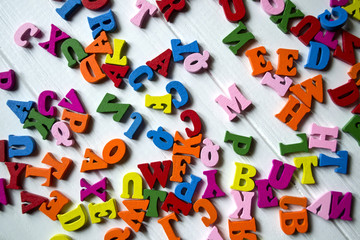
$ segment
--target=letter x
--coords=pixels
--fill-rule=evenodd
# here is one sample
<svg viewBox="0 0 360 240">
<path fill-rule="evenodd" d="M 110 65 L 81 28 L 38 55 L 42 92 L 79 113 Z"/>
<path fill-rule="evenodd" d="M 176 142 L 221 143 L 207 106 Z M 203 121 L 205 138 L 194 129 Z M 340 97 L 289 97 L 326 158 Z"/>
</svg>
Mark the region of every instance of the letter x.
<svg viewBox="0 0 360 240">
<path fill-rule="evenodd" d="M 97 196 L 103 201 L 105 202 L 106 200 L 106 189 L 107 183 L 106 185 L 107 179 L 105 176 L 103 179 L 92 185 L 90 185 L 83 177 L 80 181 L 80 183 L 81 187 L 85 187 L 87 189 L 81 189 L 80 193 L 80 197 L 81 201 L 84 201 L 85 198 L 92 194 L 96 195 Z"/>
<path fill-rule="evenodd" d="M 66 33 L 62 31 L 57 27 L 55 25 L 51 24 L 51 31 L 50 40 L 46 42 L 39 43 L 39 45 L 45 49 L 51 54 L 57 57 L 56 51 L 55 47 L 56 43 L 64 39 L 70 38 L 70 36 L 66 34 Z"/>
</svg>

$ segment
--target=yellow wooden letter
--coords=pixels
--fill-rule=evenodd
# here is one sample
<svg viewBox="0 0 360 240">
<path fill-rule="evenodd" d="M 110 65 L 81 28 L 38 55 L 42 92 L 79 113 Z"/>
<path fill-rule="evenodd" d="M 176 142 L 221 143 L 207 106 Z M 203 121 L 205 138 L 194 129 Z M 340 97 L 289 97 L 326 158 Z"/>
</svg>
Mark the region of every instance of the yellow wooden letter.
<svg viewBox="0 0 360 240">
<path fill-rule="evenodd" d="M 65 231 L 75 231 L 79 229 L 85 225 L 88 219 L 88 217 L 85 209 L 83 205 L 79 204 L 76 208 L 63 214 L 58 214 L 57 217 Z"/>
<path fill-rule="evenodd" d="M 229 188 L 240 191 L 246 191 L 244 192 L 250 191 L 254 189 L 255 185 L 254 180 L 250 179 L 256 175 L 256 168 L 250 165 L 237 162 L 235 162 L 236 167 L 234 180 L 233 185 Z"/>
<path fill-rule="evenodd" d="M 302 184 L 314 184 L 315 182 L 312 172 L 312 165 L 314 166 L 318 166 L 318 160 L 317 156 L 308 156 L 306 157 L 302 157 L 294 158 L 294 163 L 297 168 L 301 168 L 299 167 L 303 166 L 303 175 L 301 181 Z"/>
<path fill-rule="evenodd" d="M 88 207 L 91 220 L 92 223 L 100 223 L 101 221 L 101 217 L 106 217 L 107 215 L 109 219 L 113 219 L 116 218 L 117 214 L 117 207 L 116 200 L 112 198 L 113 199 L 108 200 L 108 201 L 96 204 L 92 203 L 89 204 Z"/>
<path fill-rule="evenodd" d="M 163 96 L 151 96 L 147 94 L 145 96 L 145 105 L 146 107 L 150 107 L 154 109 L 163 110 L 163 112 L 167 114 L 171 114 L 172 110 L 172 98 L 171 94 L 167 94 Z"/>
<path fill-rule="evenodd" d="M 125 175 L 123 179 L 123 192 L 120 197 L 122 198 L 126 198 L 143 199 L 143 193 L 142 195 L 143 189 L 143 180 L 141 176 L 138 173 L 134 172 L 130 172 Z M 129 191 L 129 185 L 130 181 L 132 181 L 133 187 L 133 193 L 132 197 L 130 196 Z"/>
<path fill-rule="evenodd" d="M 54 235 L 54 236 L 49 239 L 51 240 L 72 240 L 72 238 L 64 234 L 58 234 Z"/>
<path fill-rule="evenodd" d="M 127 57 L 125 56 L 121 57 L 121 51 L 123 47 L 126 42 L 125 40 L 115 39 L 114 40 L 114 51 L 112 56 L 109 54 L 106 55 L 105 63 L 108 64 L 119 65 L 123 65 L 121 66 L 127 65 Z"/>
</svg>

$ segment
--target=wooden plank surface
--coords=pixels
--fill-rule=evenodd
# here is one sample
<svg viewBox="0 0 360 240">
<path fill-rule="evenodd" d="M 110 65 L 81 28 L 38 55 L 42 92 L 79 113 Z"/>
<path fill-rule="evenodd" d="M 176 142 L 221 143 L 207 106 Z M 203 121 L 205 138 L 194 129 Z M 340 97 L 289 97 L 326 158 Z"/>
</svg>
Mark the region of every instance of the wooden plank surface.
<svg viewBox="0 0 360 240">
<path fill-rule="evenodd" d="M 27 178 L 24 182 L 24 190 L 48 197 L 51 191 L 57 189 L 64 193 L 72 202 L 65 210 L 70 210 L 80 203 L 80 179 L 85 178 L 93 183 L 104 177 L 108 178 L 111 186 L 107 193 L 118 202 L 120 212 L 125 209 L 121 197 L 123 176 L 128 172 L 139 172 L 136 164 L 171 159 L 172 152 L 158 149 L 146 135 L 149 130 L 155 130 L 160 126 L 173 135 L 178 131 L 185 137 L 185 127 L 192 126 L 180 120 L 180 113 L 185 109 L 194 109 L 203 121 L 203 135 L 221 147 L 217 181 L 227 196 L 211 200 L 219 212 L 219 219 L 216 224 L 225 240 L 229 238 L 227 220 L 236 207 L 230 193 L 235 171 L 235 161 L 252 165 L 259 171 L 256 180 L 267 178 L 274 158 L 293 165 L 293 158 L 301 156 L 317 156 L 321 153 L 331 156 L 337 156 L 328 150 L 312 148 L 309 153 L 293 154 L 285 157 L 280 155 L 279 142 L 292 143 L 298 141 L 297 133 L 274 117 L 286 103 L 287 98 L 281 98 L 271 89 L 260 84 L 261 77 L 251 77 L 251 67 L 245 53 L 234 55 L 221 40 L 238 25 L 227 21 L 218 1 L 187 1 L 187 11 L 177 13 L 172 22 L 166 22 L 161 13 L 148 20 L 144 28 L 138 28 L 129 22 L 138 11 L 134 1 L 111 1 L 111 8 L 117 21 L 118 31 L 109 34 L 110 39 L 123 39 L 127 41 L 126 55 L 132 70 L 152 59 L 171 46 L 170 39 L 179 38 L 184 44 L 197 40 L 201 49 L 210 52 L 209 70 L 196 74 L 188 73 L 181 63 L 171 63 L 168 79 L 158 74 L 154 81 L 143 80 L 144 91 L 135 92 L 125 78 L 121 88 L 116 89 L 110 79 L 94 85 L 84 80 L 78 68 L 70 69 L 64 56 L 54 57 L 37 44 L 49 39 L 50 25 L 54 24 L 85 46 L 93 41 L 87 18 L 97 16 L 109 10 L 93 11 L 82 8 L 67 22 L 54 11 L 64 3 L 56 1 L 16 0 L 2 0 L 0 4 L 0 72 L 12 69 L 16 72 L 18 87 L 13 91 L 0 90 L 0 127 L 0 139 L 7 139 L 9 135 L 31 135 L 38 145 L 35 154 L 25 158 L 17 158 L 10 161 L 27 163 L 36 166 L 42 166 L 41 159 L 49 151 L 59 158 L 64 156 L 74 160 L 74 168 L 66 180 L 57 182 L 53 187 L 42 187 L 43 178 Z M 349 151 L 349 173 L 345 175 L 335 173 L 332 167 L 313 169 L 316 185 L 304 185 L 300 183 L 302 171 L 297 170 L 288 189 L 274 191 L 278 198 L 286 195 L 308 197 L 308 205 L 327 191 L 353 192 L 352 222 L 338 219 L 327 221 L 309 212 L 310 227 L 308 233 L 289 236 L 283 233 L 280 227 L 278 208 L 258 208 L 253 201 L 253 215 L 256 219 L 258 239 L 358 239 L 360 235 L 358 202 L 360 178 L 360 167 L 358 163 L 359 145 L 348 133 L 339 132 L 338 149 Z M 8 99 L 37 102 L 39 94 L 45 90 L 54 90 L 61 99 L 72 88 L 76 89 L 91 119 L 90 130 L 84 134 L 75 134 L 76 146 L 68 148 L 56 145 L 54 139 L 42 140 L 40 134 L 34 130 L 23 129 L 17 118 L 5 104 Z M 299 49 L 300 58 L 296 63 L 298 74 L 294 79 L 294 85 L 322 73 L 325 89 L 332 89 L 345 83 L 349 78 L 347 74 L 350 66 L 332 57 L 329 70 L 319 71 L 305 69 L 309 48 L 305 46 L 293 35 L 281 32 L 262 9 L 258 1 L 244 1 L 247 13 L 244 22 L 257 39 L 245 49 L 263 46 L 268 50 L 266 58 L 277 68 L 277 48 Z M 39 211 L 29 214 L 21 214 L 20 190 L 7 190 L 11 204 L 0 206 L 0 239 L 48 239 L 55 234 L 64 233 L 75 239 L 102 239 L 106 231 L 113 227 L 126 227 L 126 223 L 119 218 L 106 221 L 102 224 L 89 224 L 80 231 L 67 233 L 58 221 L 53 222 Z M 126 161 L 118 163 L 110 169 L 87 173 L 79 173 L 85 148 L 90 148 L 100 155 L 105 144 L 113 138 L 122 138 L 127 146 Z M 131 126 L 132 119 L 128 118 L 118 123 L 112 120 L 112 114 L 97 113 L 96 108 L 106 93 L 113 93 L 122 102 L 132 104 L 132 110 L 141 113 L 145 122 L 145 127 L 136 140 L 129 139 L 122 134 Z M 315 102 L 310 115 L 304 119 L 299 130 L 309 135 L 311 124 L 315 123 L 321 126 L 342 128 L 352 116 L 351 109 L 336 106 L 325 91 L 323 103 Z M 173 107 L 173 114 L 167 115 L 157 110 L 146 108 L 144 104 L 146 94 L 157 96 L 166 94 L 165 88 L 171 79 L 182 82 L 190 94 L 190 103 L 180 110 Z M 235 121 L 230 122 L 227 115 L 214 99 L 221 94 L 228 95 L 228 87 L 234 83 L 237 85 L 246 98 L 252 101 L 253 106 Z M 197 213 L 190 216 L 179 216 L 179 222 L 172 224 L 176 232 L 182 239 L 206 239 L 211 230 L 202 224 L 201 218 L 205 213 Z M 25 22 L 33 22 L 43 33 L 41 40 L 31 39 L 32 48 L 21 48 L 14 43 L 13 36 L 18 27 Z M 224 142 L 225 131 L 254 138 L 251 154 L 240 156 L 233 151 L 231 144 Z M 143 231 L 133 234 L 134 239 L 167 239 L 162 228 L 155 218 L 145 218 Z M 328 0 L 293 0 L 294 4 L 306 15 L 317 16 L 330 6 Z M 199 159 L 193 159 L 187 172 L 203 178 L 203 182 L 196 196 L 200 197 L 206 186 L 206 178 L 201 172 L 210 169 L 203 165 Z M 351 18 L 344 28 L 356 36 L 360 36 L 359 22 Z M 5 165 L 0 163 L 0 178 L 10 179 Z M 89 202 L 99 203 L 100 199 L 93 198 L 82 203 L 87 207 Z M 173 191 L 177 184 L 171 182 L 165 191 Z M 190 181 L 189 173 L 184 180 Z M 103 56 L 97 60 L 104 63 Z M 165 212 L 161 212 L 159 216 L 166 216 Z M 290 23 L 296 25 L 298 19 Z"/>
</svg>

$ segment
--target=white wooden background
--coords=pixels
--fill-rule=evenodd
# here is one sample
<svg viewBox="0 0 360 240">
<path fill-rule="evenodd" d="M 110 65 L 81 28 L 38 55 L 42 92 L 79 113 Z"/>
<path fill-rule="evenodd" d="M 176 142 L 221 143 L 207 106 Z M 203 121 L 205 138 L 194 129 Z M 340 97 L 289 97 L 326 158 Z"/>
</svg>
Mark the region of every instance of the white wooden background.
<svg viewBox="0 0 360 240">
<path fill-rule="evenodd" d="M 173 23 L 166 22 L 160 13 L 150 19 L 142 30 L 129 22 L 138 11 L 134 1 L 112 0 L 111 8 L 116 18 L 118 30 L 108 35 L 112 38 L 125 39 L 128 45 L 126 52 L 132 70 L 171 47 L 170 40 L 178 37 L 184 44 L 197 40 L 202 49 L 210 52 L 211 58 L 209 70 L 200 74 L 192 74 L 186 71 L 181 63 L 172 64 L 169 80 L 159 75 L 155 81 L 143 81 L 146 90 L 137 93 L 128 85 L 127 78 L 120 89 L 114 88 L 110 80 L 97 84 L 90 84 L 83 79 L 79 69 L 70 69 L 64 56 L 56 58 L 36 44 L 49 40 L 50 25 L 54 24 L 86 46 L 93 41 L 87 18 L 97 16 L 106 11 L 93 11 L 83 8 L 74 14 L 70 21 L 65 21 L 54 11 L 64 3 L 55 1 L 19 0 L 1 0 L 0 5 L 0 72 L 12 68 L 16 73 L 18 88 L 14 91 L 0 91 L 0 127 L 0 139 L 8 139 L 8 135 L 31 135 L 37 142 L 37 151 L 33 156 L 11 160 L 42 166 L 40 162 L 46 152 L 51 152 L 58 158 L 65 156 L 72 159 L 75 166 L 67 180 L 58 181 L 54 187 L 42 187 L 42 178 L 29 178 L 24 180 L 24 190 L 47 197 L 53 189 L 58 189 L 72 200 L 67 209 L 71 209 L 80 203 L 80 179 L 83 177 L 94 183 L 106 176 L 111 183 L 108 194 L 117 200 L 120 211 L 125 209 L 121 202 L 122 178 L 129 171 L 139 171 L 136 164 L 171 159 L 172 152 L 159 150 L 146 135 L 147 131 L 162 127 L 173 135 L 177 129 L 185 136 L 184 130 L 188 125 L 180 120 L 181 111 L 176 110 L 170 115 L 144 107 L 144 95 L 166 95 L 165 87 L 170 79 L 181 81 L 191 94 L 191 104 L 186 106 L 196 111 L 203 121 L 203 134 L 221 147 L 221 158 L 217 167 L 219 171 L 218 183 L 228 196 L 211 200 L 218 210 L 219 218 L 217 225 L 224 239 L 229 239 L 227 220 L 236 207 L 230 195 L 230 187 L 233 181 L 235 161 L 253 165 L 258 171 L 257 179 L 267 178 L 274 158 L 293 165 L 293 157 L 324 154 L 337 156 L 327 150 L 312 149 L 308 154 L 294 154 L 287 157 L 280 156 L 279 143 L 294 143 L 299 141 L 295 132 L 273 116 L 286 104 L 287 98 L 281 98 L 271 89 L 260 84 L 260 78 L 252 77 L 250 64 L 244 55 L 235 56 L 222 41 L 238 24 L 226 21 L 221 5 L 215 0 L 187 1 L 187 10 L 176 14 Z M 286 236 L 280 228 L 278 208 L 259 209 L 254 201 L 253 214 L 256 219 L 258 239 L 358 239 L 360 235 L 358 201 L 359 197 L 360 169 L 358 162 L 359 146 L 351 136 L 340 132 L 337 149 L 350 151 L 349 174 L 341 175 L 334 172 L 333 167 L 313 169 L 316 185 L 302 185 L 300 181 L 302 173 L 298 170 L 289 189 L 275 191 L 277 198 L 287 195 L 308 197 L 308 204 L 329 191 L 353 192 L 352 223 L 338 219 L 327 221 L 309 212 L 310 227 L 308 233 Z M 17 118 L 5 104 L 8 99 L 36 102 L 39 94 L 45 90 L 54 90 L 61 99 L 72 88 L 76 89 L 87 111 L 92 117 L 89 134 L 75 134 L 76 147 L 65 147 L 57 146 L 54 139 L 44 141 L 36 130 L 23 129 Z M 0 240 L 25 239 L 48 239 L 56 233 L 66 233 L 74 239 L 102 239 L 106 231 L 113 227 L 125 227 L 126 223 L 119 218 L 100 224 L 90 224 L 79 231 L 67 233 L 58 221 L 54 222 L 38 210 L 31 214 L 21 214 L 20 190 L 8 190 L 11 205 L 0 206 Z M 244 22 L 257 39 L 247 49 L 265 45 L 268 53 L 267 57 L 277 69 L 277 48 L 299 49 L 300 58 L 296 63 L 299 76 L 292 78 L 296 84 L 320 73 L 304 68 L 309 49 L 292 35 L 282 33 L 261 8 L 259 2 L 247 0 L 245 4 L 247 13 Z M 105 143 L 114 138 L 121 138 L 127 143 L 128 161 L 117 163 L 112 169 L 80 174 L 80 168 L 85 148 L 90 148 L 100 155 Z M 115 94 L 121 102 L 130 103 L 135 111 L 140 112 L 147 124 L 137 140 L 130 140 L 123 134 L 134 120 L 129 119 L 119 123 L 112 121 L 112 114 L 97 114 L 96 109 L 106 92 Z M 300 126 L 299 131 L 309 134 L 312 123 L 328 127 L 338 126 L 340 130 L 352 116 L 351 109 L 335 106 L 325 92 L 324 104 L 315 102 L 311 113 Z M 228 94 L 227 88 L 235 82 L 245 96 L 253 102 L 253 107 L 240 117 L 239 121 L 230 122 L 227 115 L 220 106 L 215 103 L 215 98 L 221 94 Z M 197 213 L 190 216 L 178 216 L 180 221 L 172 225 L 182 239 L 205 239 L 212 229 L 202 225 L 201 218 L 205 213 Z M 332 58 L 330 69 L 322 73 L 326 90 L 340 86 L 348 80 L 347 72 L 351 66 Z M 31 39 L 32 49 L 21 48 L 14 43 L 13 36 L 18 27 L 26 22 L 31 22 L 44 32 L 41 40 Z M 234 152 L 230 144 L 223 141 L 226 131 L 245 136 L 253 136 L 255 141 L 252 154 L 241 158 Z M 292 0 L 305 15 L 317 16 L 326 9 L 330 9 L 328 0 Z M 166 239 L 165 233 L 155 217 L 144 221 L 145 231 L 134 234 L 134 239 Z M 208 169 L 197 159 L 192 161 L 188 172 L 207 180 L 201 172 Z M 345 29 L 360 37 L 360 28 L 356 20 L 350 19 Z M 4 164 L 0 164 L 0 177 L 10 179 Z M 169 192 L 177 185 L 169 183 Z M 202 194 L 206 184 L 203 184 L 198 195 Z M 91 201 L 97 203 L 101 200 L 93 197 Z M 186 175 L 185 180 L 191 179 Z"/>
</svg>

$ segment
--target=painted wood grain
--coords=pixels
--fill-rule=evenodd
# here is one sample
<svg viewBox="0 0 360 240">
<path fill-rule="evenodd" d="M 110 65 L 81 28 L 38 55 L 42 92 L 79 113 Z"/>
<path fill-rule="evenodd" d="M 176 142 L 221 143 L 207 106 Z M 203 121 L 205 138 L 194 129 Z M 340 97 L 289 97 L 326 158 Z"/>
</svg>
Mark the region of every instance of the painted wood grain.
<svg viewBox="0 0 360 240">
<path fill-rule="evenodd" d="M 55 189 L 62 191 L 73 203 L 67 210 L 79 204 L 80 180 L 83 176 L 90 181 L 95 182 L 106 176 L 112 182 L 108 193 L 118 201 L 120 211 L 126 208 L 121 204 L 122 178 L 129 171 L 139 172 L 136 164 L 171 159 L 172 152 L 159 150 L 146 136 L 146 132 L 161 126 L 173 135 L 177 129 L 184 135 L 184 129 L 190 125 L 180 120 L 181 110 L 175 110 L 174 114 L 168 115 L 144 106 L 145 95 L 166 95 L 165 86 L 171 80 L 181 81 L 189 92 L 192 101 L 187 107 L 196 111 L 203 121 L 205 135 L 221 147 L 221 157 L 218 167 L 219 175 L 218 182 L 228 196 L 212 200 L 220 215 L 217 225 L 224 238 L 228 239 L 227 218 L 236 207 L 229 193 L 235 171 L 235 161 L 253 165 L 258 171 L 257 179 L 267 178 L 271 168 L 271 159 L 278 159 L 293 165 L 293 157 L 325 154 L 335 156 L 327 150 L 313 149 L 308 153 L 295 154 L 284 157 L 280 155 L 279 144 L 297 142 L 296 133 L 273 116 L 286 104 L 287 98 L 281 98 L 271 89 L 260 84 L 261 78 L 251 76 L 251 67 L 243 51 L 235 56 L 221 40 L 238 25 L 226 20 L 218 1 L 187 1 L 187 11 L 176 14 L 174 22 L 166 22 L 160 13 L 148 20 L 144 28 L 138 28 L 128 21 L 138 12 L 134 1 L 112 1 L 111 8 L 116 18 L 119 30 L 109 35 L 111 39 L 117 38 L 126 40 L 128 46 L 125 52 L 132 70 L 171 47 L 170 40 L 178 37 L 184 44 L 197 40 L 201 48 L 210 52 L 211 58 L 208 71 L 194 75 L 186 71 L 181 63 L 172 63 L 168 79 L 158 75 L 154 81 L 143 81 L 144 91 L 134 92 L 125 78 L 121 89 L 116 89 L 110 80 L 97 84 L 91 84 L 85 81 L 78 69 L 69 69 L 65 57 L 56 58 L 37 45 L 37 39 L 31 39 L 32 48 L 24 49 L 14 44 L 13 35 L 17 28 L 25 22 L 32 22 L 43 31 L 42 41 L 47 41 L 50 33 L 50 24 L 54 24 L 86 46 L 92 41 L 91 32 L 86 18 L 101 15 L 105 10 L 95 12 L 82 8 L 67 22 L 54 11 L 64 3 L 55 1 L 15 0 L 3 0 L 0 4 L 0 70 L 15 69 L 19 87 L 14 91 L 0 91 L 0 111 L 3 116 L 0 120 L 0 139 L 7 139 L 8 134 L 21 135 L 31 135 L 36 140 L 38 148 L 34 156 L 15 160 L 41 167 L 41 158 L 49 151 L 60 157 L 65 156 L 73 159 L 75 167 L 66 181 L 58 181 L 55 187 L 40 187 L 42 179 L 26 179 L 24 186 L 26 190 L 45 196 Z M 340 133 L 337 149 L 350 151 L 350 167 L 348 175 L 335 174 L 332 167 L 314 169 L 315 185 L 304 185 L 300 183 L 301 171 L 297 171 L 289 189 L 274 191 L 278 198 L 287 195 L 308 197 L 309 204 L 327 191 L 353 192 L 353 222 L 338 220 L 326 221 L 309 213 L 311 227 L 308 233 L 288 236 L 280 230 L 278 208 L 258 209 L 254 201 L 253 213 L 256 219 L 258 239 L 358 239 L 360 231 L 357 227 L 360 216 L 358 206 L 360 175 L 360 167 L 357 163 L 359 147 L 354 139 L 346 133 Z M 17 118 L 5 104 L 8 99 L 37 101 L 38 95 L 44 90 L 54 90 L 61 99 L 72 88 L 76 89 L 87 111 L 93 117 L 89 132 L 85 134 L 75 134 L 77 145 L 73 148 L 57 147 L 54 140 L 43 141 L 37 131 L 23 129 Z M 261 8 L 259 1 L 245 1 L 247 13 L 244 22 L 257 39 L 246 47 L 265 46 L 268 53 L 266 57 L 277 68 L 277 48 L 299 49 L 300 59 L 296 63 L 299 75 L 293 78 L 295 84 L 319 74 L 323 74 L 325 89 L 334 88 L 346 82 L 350 66 L 336 59 L 331 60 L 331 69 L 322 72 L 304 69 L 309 49 L 291 34 L 284 35 Z M 0 239 L 46 239 L 57 233 L 65 233 L 76 239 L 102 239 L 106 231 L 112 227 L 126 227 L 125 222 L 120 219 L 106 220 L 104 224 L 92 224 L 80 231 L 67 233 L 58 222 L 54 222 L 38 211 L 30 215 L 21 215 L 20 191 L 12 190 L 9 195 L 12 204 L 0 207 Z M 114 138 L 121 138 L 126 142 L 128 154 L 126 161 L 116 164 L 112 169 L 84 174 L 79 172 L 85 148 L 90 148 L 100 155 L 106 142 Z M 100 114 L 95 111 L 106 92 L 115 94 L 121 102 L 130 103 L 133 110 L 142 114 L 146 124 L 137 141 L 128 139 L 123 134 L 132 123 L 131 118 L 119 123 L 112 121 L 112 114 Z M 315 102 L 311 113 L 301 124 L 300 131 L 309 134 L 312 123 L 328 127 L 336 126 L 340 128 L 352 117 L 351 109 L 335 106 L 326 93 L 324 104 Z M 219 94 L 228 95 L 228 87 L 235 82 L 246 97 L 252 101 L 253 107 L 240 116 L 238 121 L 230 122 L 227 115 L 214 100 Z M 178 235 L 185 239 L 206 238 L 211 229 L 204 226 L 200 220 L 203 213 L 185 217 L 179 216 L 180 221 L 173 225 Z M 244 136 L 253 136 L 255 141 L 250 155 L 238 156 L 224 140 L 225 130 Z M 136 233 L 135 239 L 166 239 L 161 226 L 157 223 L 157 219 L 146 219 L 144 231 Z M 297 7 L 306 15 L 310 14 L 315 16 L 330 8 L 327 0 L 307 1 L 293 0 Z M 208 170 L 199 159 L 193 159 L 189 169 L 189 173 L 205 178 L 202 172 Z M 356 36 L 360 36 L 359 23 L 353 19 L 344 27 Z M 5 165 L 0 165 L 0 177 L 9 179 Z M 171 183 L 166 190 L 173 190 L 177 184 Z M 205 182 L 200 189 L 201 194 L 205 187 Z M 103 56 L 98 62 L 104 62 Z M 184 178 L 189 181 L 189 175 Z M 98 199 L 91 200 L 96 203 Z"/>
</svg>

